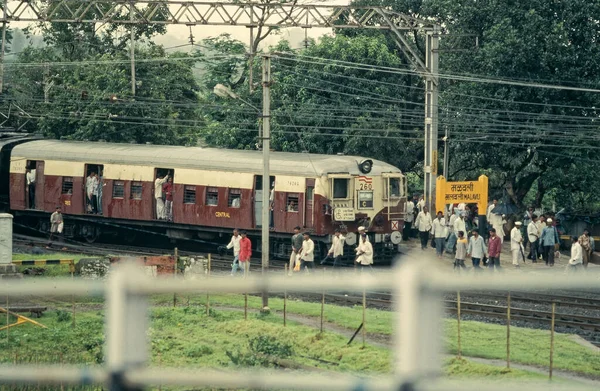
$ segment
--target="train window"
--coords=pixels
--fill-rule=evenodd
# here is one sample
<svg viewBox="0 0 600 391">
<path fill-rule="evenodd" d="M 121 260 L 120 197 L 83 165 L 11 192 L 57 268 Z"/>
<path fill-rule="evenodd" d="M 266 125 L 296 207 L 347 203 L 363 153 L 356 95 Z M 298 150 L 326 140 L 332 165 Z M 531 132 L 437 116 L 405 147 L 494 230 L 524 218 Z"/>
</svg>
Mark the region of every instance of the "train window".
<svg viewBox="0 0 600 391">
<path fill-rule="evenodd" d="M 299 196 L 297 193 L 288 193 L 286 202 L 287 208 L 287 212 L 298 212 L 299 208 L 298 206 Z"/>
<path fill-rule="evenodd" d="M 62 180 L 62 194 L 72 194 L 73 188 L 73 178 L 71 177 L 63 177 Z"/>
<path fill-rule="evenodd" d="M 131 198 L 135 200 L 142 200 L 143 190 L 142 182 L 138 181 L 132 181 L 131 184 Z"/>
<path fill-rule="evenodd" d="M 187 204 L 195 204 L 196 202 L 196 186 L 185 185 L 184 188 L 184 203 Z"/>
<path fill-rule="evenodd" d="M 114 181 L 113 184 L 113 192 L 112 197 L 115 198 L 124 198 L 124 181 Z"/>
<path fill-rule="evenodd" d="M 217 206 L 218 204 L 218 188 L 214 187 L 208 187 L 206 191 L 206 205 L 211 206 Z"/>
<path fill-rule="evenodd" d="M 333 198 L 336 199 L 347 199 L 348 197 L 348 191 L 349 179 L 345 178 L 334 178 L 333 181 Z"/>
<path fill-rule="evenodd" d="M 372 209 L 373 207 L 373 191 L 359 191 L 358 194 L 358 209 Z"/>
<path fill-rule="evenodd" d="M 391 198 L 396 198 L 400 197 L 400 178 L 388 178 L 388 197 Z"/>
<path fill-rule="evenodd" d="M 236 208 L 240 208 L 241 200 L 241 190 L 239 189 L 229 189 L 228 202 L 228 207 Z"/>
</svg>

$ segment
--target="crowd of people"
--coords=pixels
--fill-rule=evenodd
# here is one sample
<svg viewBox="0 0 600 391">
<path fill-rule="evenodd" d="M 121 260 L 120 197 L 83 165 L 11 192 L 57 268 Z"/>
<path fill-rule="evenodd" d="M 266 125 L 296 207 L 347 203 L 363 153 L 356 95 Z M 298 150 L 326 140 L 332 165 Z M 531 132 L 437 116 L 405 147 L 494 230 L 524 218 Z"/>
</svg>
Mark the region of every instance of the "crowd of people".
<svg viewBox="0 0 600 391">
<path fill-rule="evenodd" d="M 303 271 L 308 274 L 315 271 L 315 245 L 310 232 L 301 232 L 301 228 L 298 226 L 293 229 L 293 234 L 291 238 L 291 249 L 288 267 L 288 276 L 292 276 L 295 273 Z M 236 276 L 241 274 L 245 276 L 249 273 L 251 252 L 251 243 L 245 232 L 234 229 L 233 234 L 230 241 L 225 248 L 233 250 L 234 259 L 232 265 L 231 276 Z M 355 260 L 356 266 L 362 270 L 366 268 L 370 269 L 373 262 L 373 247 L 367 234 L 364 226 L 358 227 L 359 238 L 355 251 Z M 345 238 L 342 234 L 341 230 L 336 229 L 329 249 L 326 258 L 319 263 L 323 265 L 330 261 L 334 269 L 342 265 L 342 259 L 344 255 Z"/>
<path fill-rule="evenodd" d="M 404 240 L 418 237 L 423 251 L 431 245 L 439 258 L 444 258 L 444 253 L 454 255 L 454 269 L 463 269 L 467 268 L 465 261 L 470 257 L 473 270 L 478 271 L 485 265 L 491 270 L 500 270 L 500 258 L 503 251 L 503 243 L 505 239 L 510 240 L 510 258 L 514 267 L 518 268 L 529 259 L 533 264 L 542 260 L 548 267 L 554 267 L 555 259 L 559 254 L 560 238 L 557 228 L 557 222 L 550 212 L 539 216 L 530 207 L 523 217 L 513 222 L 513 228 L 507 233 L 504 228 L 507 224 L 506 216 L 496 212 L 498 208 L 498 201 L 494 199 L 486 211 L 487 224 L 485 231 L 486 235 L 482 238 L 477 215 L 477 208 L 464 204 L 451 204 L 446 211 L 440 211 L 433 217 L 423 199 L 415 197 L 412 201 L 407 201 L 405 223 L 403 235 Z M 571 256 L 568 263 L 568 268 L 587 267 L 595 247 L 594 240 L 587 228 L 581 236 L 572 238 Z"/>
</svg>

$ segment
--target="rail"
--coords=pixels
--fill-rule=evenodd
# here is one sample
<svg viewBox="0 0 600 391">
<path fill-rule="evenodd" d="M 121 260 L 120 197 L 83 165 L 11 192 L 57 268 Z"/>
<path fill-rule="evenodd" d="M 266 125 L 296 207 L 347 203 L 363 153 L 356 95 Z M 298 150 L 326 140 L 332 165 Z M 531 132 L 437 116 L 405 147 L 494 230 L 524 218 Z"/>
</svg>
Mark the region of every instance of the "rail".
<svg viewBox="0 0 600 391">
<path fill-rule="evenodd" d="M 509 385 L 505 382 L 483 386 L 478 382 L 440 380 L 441 322 L 443 311 L 442 293 L 450 291 L 464 290 L 514 290 L 550 288 L 557 289 L 571 289 L 594 288 L 598 287 L 598 277 L 590 274 L 569 278 L 562 275 L 548 276 L 542 279 L 537 276 L 514 276 L 507 280 L 494 275 L 460 276 L 441 272 L 429 266 L 426 260 L 409 259 L 390 273 L 349 275 L 330 280 L 305 276 L 290 279 L 282 276 L 252 277 L 242 280 L 184 280 L 166 279 L 150 280 L 136 265 L 120 264 L 106 283 L 70 280 L 56 281 L 14 281 L 0 285 L 0 296 L 37 295 L 50 293 L 54 295 L 106 295 L 106 362 L 102 369 L 92 369 L 73 367 L 5 365 L 0 366 L 0 384 L 103 384 L 114 390 L 130 390 L 157 384 L 196 387 L 307 390 L 452 390 L 525 388 L 529 390 L 548 389 L 548 382 Z M 305 292 L 347 290 L 349 286 L 358 291 L 377 289 L 390 289 L 394 292 L 395 322 L 393 376 L 360 377 L 349 374 L 330 375 L 324 376 L 274 371 L 235 371 L 235 376 L 230 372 L 204 369 L 180 370 L 172 368 L 145 369 L 150 357 L 146 333 L 139 331 L 148 329 L 148 294 L 175 293 L 227 292 L 234 293 L 298 291 Z M 569 384 L 552 384 L 552 389 L 590 389 Z"/>
</svg>

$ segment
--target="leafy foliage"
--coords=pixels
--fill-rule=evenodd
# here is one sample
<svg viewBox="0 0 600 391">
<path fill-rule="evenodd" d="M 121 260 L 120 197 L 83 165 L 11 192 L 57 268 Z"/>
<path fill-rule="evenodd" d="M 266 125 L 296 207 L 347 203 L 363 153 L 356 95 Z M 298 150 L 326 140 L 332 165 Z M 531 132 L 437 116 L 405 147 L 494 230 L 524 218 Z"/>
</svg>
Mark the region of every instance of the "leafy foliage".
<svg viewBox="0 0 600 391">
<path fill-rule="evenodd" d="M 248 367 L 253 366 L 270 367 L 274 366 L 274 359 L 282 359 L 291 357 L 294 353 L 292 345 L 287 342 L 280 341 L 270 336 L 264 335 L 250 339 L 247 351 L 227 351 L 226 354 L 234 365 L 239 366 Z"/>
</svg>

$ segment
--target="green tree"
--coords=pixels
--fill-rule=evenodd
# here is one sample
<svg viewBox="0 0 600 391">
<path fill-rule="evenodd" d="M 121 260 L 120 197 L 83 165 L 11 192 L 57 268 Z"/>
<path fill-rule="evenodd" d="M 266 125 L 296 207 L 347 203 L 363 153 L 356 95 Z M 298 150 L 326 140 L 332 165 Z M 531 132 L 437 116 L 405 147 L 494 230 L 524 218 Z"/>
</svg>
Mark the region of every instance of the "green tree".
<svg viewBox="0 0 600 391">
<path fill-rule="evenodd" d="M 592 136 L 599 129 L 593 119 L 597 116 L 597 94 L 492 83 L 466 82 L 450 78 L 442 80 L 440 102 L 440 131 L 447 127 L 450 133 L 450 180 L 474 179 L 483 172 L 489 174 L 493 195 L 507 194 L 514 203 L 522 207 L 526 197 L 539 206 L 548 190 L 558 188 L 567 193 L 577 188 L 576 183 L 599 183 L 586 177 L 585 170 L 567 171 L 565 167 L 585 167 L 597 160 L 595 149 L 600 146 L 596 137 Z M 558 85 L 597 86 L 600 75 L 600 57 L 595 47 L 600 37 L 597 18 L 590 15 L 600 15 L 600 3 L 577 0 L 569 2 L 551 2 L 540 0 L 525 2 L 488 1 L 414 0 L 361 0 L 360 4 L 390 5 L 394 10 L 414 16 L 437 20 L 443 28 L 440 55 L 440 73 L 451 75 L 475 75 L 498 79 Z M 413 39 L 419 47 L 420 36 Z M 475 36 L 479 44 L 475 48 Z"/>
<path fill-rule="evenodd" d="M 21 121 L 28 120 L 29 130 L 41 132 L 46 137 L 82 140 L 104 140 L 114 142 L 126 142 L 168 144 L 195 144 L 202 121 L 198 119 L 198 85 L 193 75 L 194 59 L 186 54 L 176 53 L 168 56 L 160 46 L 138 48 L 136 54 L 138 62 L 136 72 L 137 87 L 135 98 L 131 93 L 129 61 L 125 53 L 96 55 L 78 63 L 61 63 L 61 53 L 51 46 L 39 49 L 28 48 L 19 55 L 18 64 L 12 67 L 9 90 L 12 101 L 22 109 Z"/>
</svg>

